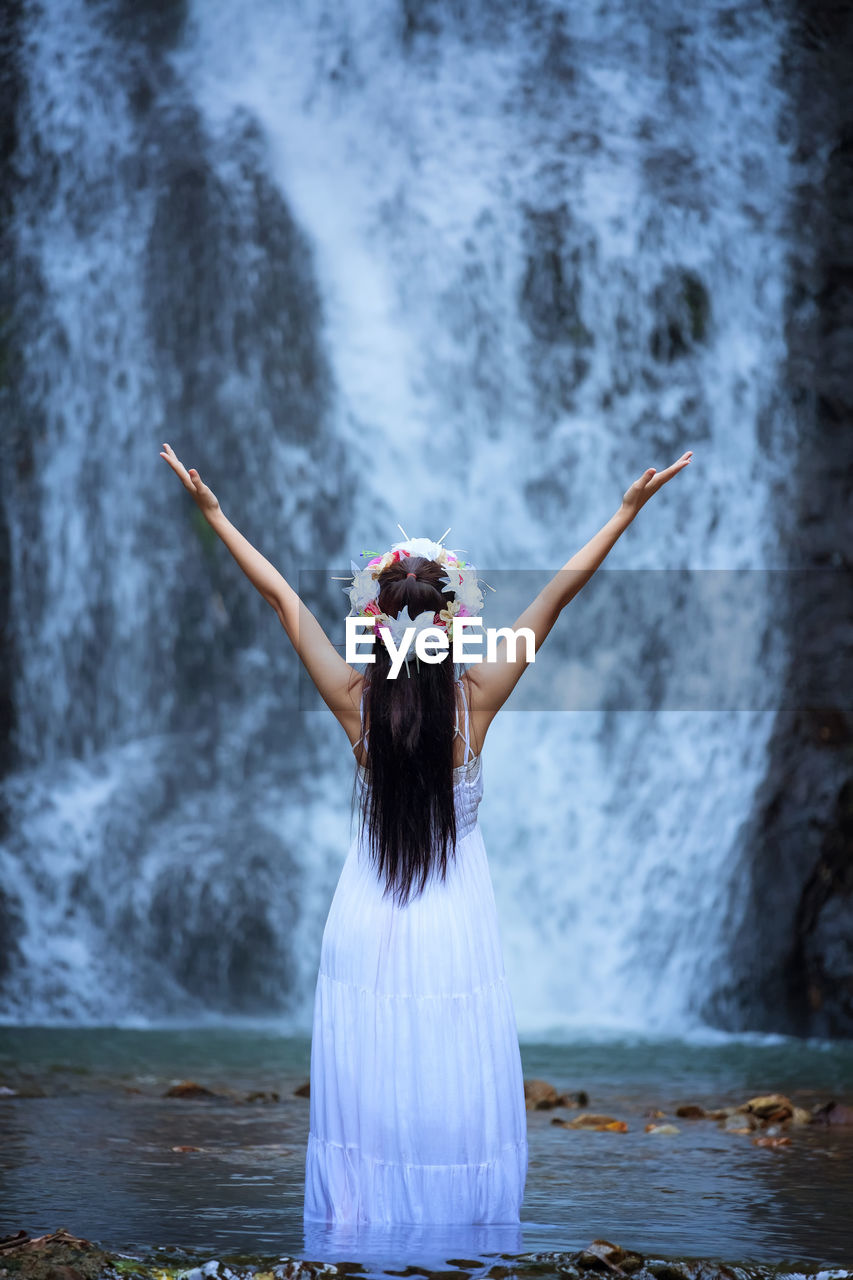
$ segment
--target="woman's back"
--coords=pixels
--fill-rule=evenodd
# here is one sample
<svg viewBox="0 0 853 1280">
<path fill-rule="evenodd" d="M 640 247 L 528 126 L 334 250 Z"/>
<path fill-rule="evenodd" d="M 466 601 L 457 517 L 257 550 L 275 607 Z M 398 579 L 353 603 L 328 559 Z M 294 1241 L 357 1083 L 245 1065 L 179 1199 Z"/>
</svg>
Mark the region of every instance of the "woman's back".
<svg viewBox="0 0 853 1280">
<path fill-rule="evenodd" d="M 473 760 L 479 756 L 479 751 L 475 746 L 475 740 L 472 719 L 470 712 L 470 693 L 466 687 L 466 677 L 462 676 L 455 681 L 456 691 L 456 713 L 454 727 L 453 765 L 456 772 L 464 766 L 470 766 Z M 365 704 L 365 696 L 366 688 L 362 688 L 360 697 L 361 713 L 361 734 L 352 749 L 362 777 L 367 763 L 367 749 L 369 734 L 369 723 L 366 723 Z"/>
</svg>

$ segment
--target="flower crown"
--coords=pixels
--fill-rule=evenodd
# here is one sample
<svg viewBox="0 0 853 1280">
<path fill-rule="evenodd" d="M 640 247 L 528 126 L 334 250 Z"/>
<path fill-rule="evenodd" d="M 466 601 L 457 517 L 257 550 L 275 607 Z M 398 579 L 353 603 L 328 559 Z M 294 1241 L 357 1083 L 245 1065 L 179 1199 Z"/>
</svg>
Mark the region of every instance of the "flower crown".
<svg viewBox="0 0 853 1280">
<path fill-rule="evenodd" d="M 442 627 L 452 643 L 454 618 L 480 616 L 484 602 L 476 568 L 457 551 L 447 549 L 442 543 L 450 529 L 436 542 L 425 538 L 409 538 L 399 525 L 405 541 L 398 542 L 382 554 L 364 550 L 359 557 L 360 563 L 351 560 L 352 576 L 351 586 L 343 588 L 350 598 L 350 616 L 374 618 L 374 632 L 378 634 L 381 627 L 388 627 L 396 646 L 400 645 L 407 627 L 415 627 L 415 642 L 421 629 Z M 453 593 L 454 597 L 438 612 L 427 610 L 412 619 L 405 605 L 396 618 L 383 614 L 378 605 L 380 590 L 379 576 L 386 568 L 410 556 L 432 560 L 445 568 L 446 572 L 441 579 L 443 593 Z M 407 664 L 414 653 L 414 641 L 405 656 Z"/>
</svg>

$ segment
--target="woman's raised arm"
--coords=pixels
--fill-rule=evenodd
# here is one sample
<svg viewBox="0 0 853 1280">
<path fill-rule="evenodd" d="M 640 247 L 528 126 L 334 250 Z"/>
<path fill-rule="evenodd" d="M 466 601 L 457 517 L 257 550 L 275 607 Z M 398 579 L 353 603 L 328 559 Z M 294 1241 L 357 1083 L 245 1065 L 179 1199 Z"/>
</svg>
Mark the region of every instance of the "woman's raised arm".
<svg viewBox="0 0 853 1280">
<path fill-rule="evenodd" d="M 661 473 L 649 467 L 625 492 L 619 509 L 606 523 L 554 576 L 516 621 L 512 629 L 529 628 L 534 634 L 534 651 L 538 651 L 563 609 L 590 579 L 645 502 L 690 461 L 693 451 L 688 451 Z M 528 664 L 523 640 L 516 645 L 515 655 L 511 657 L 506 639 L 501 638 L 496 661 L 479 663 L 468 668 L 472 700 L 471 711 L 476 723 L 478 740 L 481 744 L 488 724 L 509 696 Z"/>
<path fill-rule="evenodd" d="M 341 723 L 353 743 L 360 733 L 360 714 L 359 697 L 361 677 L 336 649 L 314 616 L 281 574 L 224 515 L 215 494 L 203 481 L 195 468 L 186 469 L 167 442 L 159 455 L 166 460 L 190 493 L 210 526 L 222 540 L 240 567 L 262 596 L 275 610 L 295 649 L 324 700 Z"/>
</svg>

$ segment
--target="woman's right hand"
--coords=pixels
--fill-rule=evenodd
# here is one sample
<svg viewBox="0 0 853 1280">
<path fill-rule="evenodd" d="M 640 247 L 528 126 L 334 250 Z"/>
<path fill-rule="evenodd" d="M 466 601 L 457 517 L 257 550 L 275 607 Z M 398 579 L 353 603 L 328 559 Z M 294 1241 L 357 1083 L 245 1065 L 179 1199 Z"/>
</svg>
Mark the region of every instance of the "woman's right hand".
<svg viewBox="0 0 853 1280">
<path fill-rule="evenodd" d="M 628 489 L 623 496 L 622 503 L 622 510 L 628 513 L 632 518 L 638 512 L 648 499 L 679 471 L 689 464 L 692 456 L 692 451 L 686 451 L 674 464 L 660 472 L 656 472 L 655 468 L 648 468 Z"/>
<path fill-rule="evenodd" d="M 181 480 L 184 486 L 191 494 L 202 512 L 206 519 L 221 509 L 215 494 L 203 481 L 195 468 L 186 469 L 177 457 L 169 444 L 164 442 L 163 450 L 160 454 L 169 464 Z"/>
</svg>

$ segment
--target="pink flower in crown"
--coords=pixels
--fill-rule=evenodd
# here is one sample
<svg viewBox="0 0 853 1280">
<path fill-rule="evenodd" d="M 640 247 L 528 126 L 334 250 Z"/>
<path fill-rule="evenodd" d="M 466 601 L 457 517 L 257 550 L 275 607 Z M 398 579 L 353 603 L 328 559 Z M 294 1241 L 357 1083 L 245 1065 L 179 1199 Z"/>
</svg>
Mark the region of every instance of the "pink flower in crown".
<svg viewBox="0 0 853 1280">
<path fill-rule="evenodd" d="M 465 605 L 460 603 L 456 611 L 455 617 L 470 617 L 475 616 L 471 612 Z"/>
<path fill-rule="evenodd" d="M 365 606 L 363 611 L 364 615 L 380 615 L 382 612 L 376 601 L 371 601 Z"/>
</svg>

